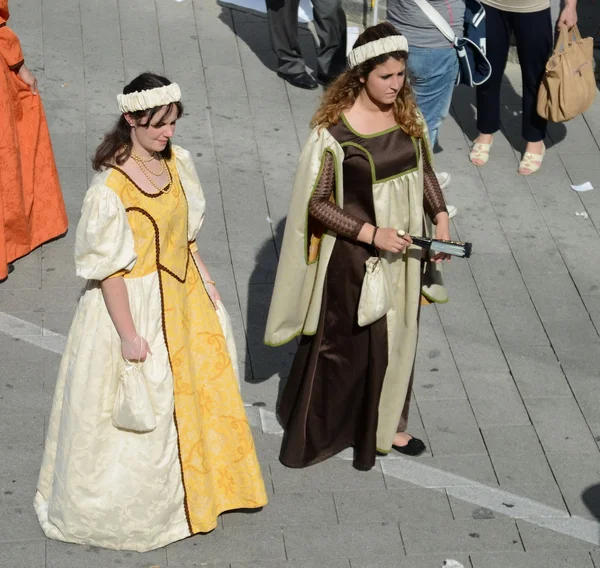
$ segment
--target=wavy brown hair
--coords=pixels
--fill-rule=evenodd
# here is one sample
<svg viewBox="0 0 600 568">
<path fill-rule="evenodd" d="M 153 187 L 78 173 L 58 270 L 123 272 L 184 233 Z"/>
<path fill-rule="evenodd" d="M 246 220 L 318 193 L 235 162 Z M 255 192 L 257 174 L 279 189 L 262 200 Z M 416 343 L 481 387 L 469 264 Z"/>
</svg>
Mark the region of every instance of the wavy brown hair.
<svg viewBox="0 0 600 568">
<path fill-rule="evenodd" d="M 131 128 L 122 114 L 109 132 L 105 134 L 104 138 L 98 147 L 92 160 L 93 169 L 98 171 L 113 162 L 120 166 L 131 156 Z M 169 85 L 171 81 L 164 77 L 147 72 L 141 74 L 124 87 L 123 94 L 127 94 L 161 87 Z M 155 115 L 164 107 L 160 106 L 151 109 L 129 113 L 134 119 L 138 126 L 148 128 Z M 183 104 L 179 101 L 168 105 L 163 116 L 167 116 L 174 105 L 177 109 L 177 119 L 183 115 Z M 171 158 L 171 140 L 159 154 L 166 159 Z"/>
<path fill-rule="evenodd" d="M 355 67 L 344 72 L 335 80 L 325 92 L 320 105 L 311 122 L 311 127 L 329 128 L 338 122 L 343 111 L 350 109 L 353 105 L 364 86 L 360 79 L 366 79 L 371 72 L 379 65 L 384 63 L 390 58 L 407 63 L 408 53 L 404 51 L 397 51 L 388 53 L 369 59 Z M 409 83 L 406 79 L 394 103 L 393 110 L 395 119 L 400 128 L 410 136 L 421 137 L 424 131 L 423 122 L 419 115 L 414 95 Z M 356 48 L 367 43 L 390 36 L 399 35 L 391 23 L 385 22 L 366 29 L 358 38 L 352 48 Z"/>
</svg>

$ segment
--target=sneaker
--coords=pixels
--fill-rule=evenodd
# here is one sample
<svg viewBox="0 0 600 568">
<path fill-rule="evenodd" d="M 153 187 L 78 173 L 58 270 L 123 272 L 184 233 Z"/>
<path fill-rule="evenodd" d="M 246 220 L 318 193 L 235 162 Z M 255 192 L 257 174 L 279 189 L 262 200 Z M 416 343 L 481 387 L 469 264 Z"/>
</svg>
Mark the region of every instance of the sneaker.
<svg viewBox="0 0 600 568">
<path fill-rule="evenodd" d="M 447 172 L 436 172 L 435 174 L 441 189 L 445 189 L 449 186 L 451 179 L 451 175 Z"/>
<path fill-rule="evenodd" d="M 457 213 L 457 209 L 455 206 L 448 204 L 446 206 L 448 213 L 450 219 L 454 217 Z"/>
</svg>

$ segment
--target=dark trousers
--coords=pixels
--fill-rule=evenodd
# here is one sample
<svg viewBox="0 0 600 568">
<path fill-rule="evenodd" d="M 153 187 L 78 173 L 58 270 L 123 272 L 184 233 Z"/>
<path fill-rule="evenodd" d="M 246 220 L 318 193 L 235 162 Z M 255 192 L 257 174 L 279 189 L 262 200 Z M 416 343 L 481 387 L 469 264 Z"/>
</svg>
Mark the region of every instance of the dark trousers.
<svg viewBox="0 0 600 568">
<path fill-rule="evenodd" d="M 315 25 L 319 42 L 317 49 L 318 73 L 326 76 L 335 75 L 344 70 L 346 58 L 346 18 L 340 0 L 312 0 Z M 298 35 L 298 16 L 299 0 L 266 0 L 269 28 L 272 46 L 274 51 L 278 57 L 278 71 L 283 74 L 298 74 L 306 71 L 304 60 L 301 53 Z"/>
<path fill-rule="evenodd" d="M 553 45 L 553 36 L 550 9 L 529 13 L 519 13 L 503 11 L 486 5 L 487 56 L 492 66 L 492 75 L 485 83 L 477 88 L 477 127 L 480 133 L 491 134 L 500 129 L 500 92 L 502 79 L 508 56 L 510 33 L 514 31 L 522 75 L 523 89 L 522 112 L 522 137 L 529 142 L 536 142 L 545 139 L 547 121 L 541 118 L 536 112 L 537 94 L 544 73 L 546 63 L 551 54 Z"/>
</svg>

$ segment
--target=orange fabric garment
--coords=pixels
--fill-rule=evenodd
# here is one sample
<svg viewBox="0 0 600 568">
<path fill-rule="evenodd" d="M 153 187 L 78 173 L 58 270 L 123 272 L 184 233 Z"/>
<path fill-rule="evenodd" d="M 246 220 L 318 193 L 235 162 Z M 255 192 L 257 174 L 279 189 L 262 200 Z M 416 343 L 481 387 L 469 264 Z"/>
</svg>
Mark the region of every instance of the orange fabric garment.
<svg viewBox="0 0 600 568">
<path fill-rule="evenodd" d="M 46 120 L 40 96 L 32 94 L 31 89 L 16 75 L 24 60 L 18 36 L 6 25 L 9 14 L 7 0 L 0 0 L 0 280 L 7 277 L 7 264 L 27 254 L 43 243 L 65 233 L 68 226 L 68 222 Z"/>
</svg>

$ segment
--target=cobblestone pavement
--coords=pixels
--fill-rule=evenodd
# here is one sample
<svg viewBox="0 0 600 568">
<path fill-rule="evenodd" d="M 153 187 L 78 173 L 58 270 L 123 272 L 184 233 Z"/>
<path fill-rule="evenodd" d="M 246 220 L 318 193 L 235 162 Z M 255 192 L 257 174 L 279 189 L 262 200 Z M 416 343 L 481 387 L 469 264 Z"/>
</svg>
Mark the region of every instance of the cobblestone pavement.
<svg viewBox="0 0 600 568">
<path fill-rule="evenodd" d="M 385 458 L 369 473 L 353 471 L 346 454 L 305 470 L 287 470 L 277 462 L 280 439 L 273 413 L 278 392 L 291 362 L 293 347 L 263 348 L 262 336 L 295 165 L 320 93 L 295 90 L 276 77 L 264 18 L 218 6 L 214 0 L 12 0 L 12 26 L 20 35 L 28 63 L 40 80 L 71 224 L 70 234 L 17 262 L 15 272 L 0 287 L 0 568 L 166 568 L 438 568 L 447 557 L 473 568 L 600 568 L 600 388 L 600 96 L 588 113 L 564 125 L 551 125 L 546 158 L 541 172 L 526 179 L 515 171 L 523 144 L 519 137 L 520 74 L 518 66 L 509 65 L 504 86 L 503 130 L 495 142 L 489 164 L 479 170 L 468 161 L 469 142 L 474 135 L 473 91 L 457 90 L 452 115 L 443 126 L 436 169 L 450 171 L 453 179 L 447 198 L 460 209 L 453 226 L 455 236 L 474 242 L 474 256 L 468 261 L 454 260 L 445 272 L 451 303 L 424 309 L 410 432 L 425 439 L 430 450 L 418 459 Z M 91 173 L 89 156 L 116 115 L 115 94 L 134 76 L 145 69 L 164 73 L 182 86 L 187 114 L 178 126 L 177 141 L 193 153 L 207 197 L 208 215 L 198 243 L 235 322 L 245 376 L 243 392 L 271 499 L 262 513 L 223 515 L 221 526 L 210 535 L 194 537 L 148 554 L 119 553 L 45 540 L 31 506 L 62 344 L 84 283 L 75 277 L 72 255 L 75 225 Z M 597 2 L 582 2 L 581 17 L 586 26 L 599 30 Z M 313 39 L 308 30 L 301 32 L 310 64 L 314 62 Z M 590 180 L 597 189 L 579 195 L 569 187 Z"/>
</svg>

